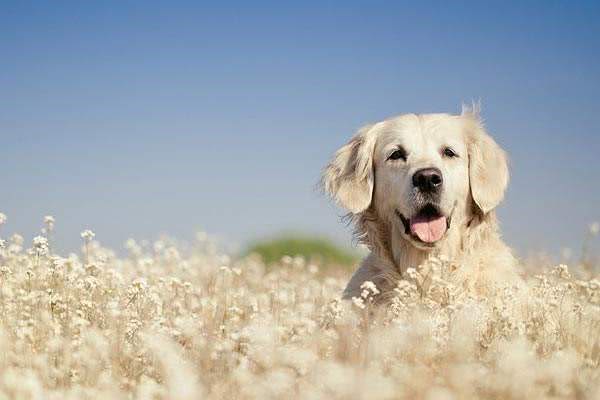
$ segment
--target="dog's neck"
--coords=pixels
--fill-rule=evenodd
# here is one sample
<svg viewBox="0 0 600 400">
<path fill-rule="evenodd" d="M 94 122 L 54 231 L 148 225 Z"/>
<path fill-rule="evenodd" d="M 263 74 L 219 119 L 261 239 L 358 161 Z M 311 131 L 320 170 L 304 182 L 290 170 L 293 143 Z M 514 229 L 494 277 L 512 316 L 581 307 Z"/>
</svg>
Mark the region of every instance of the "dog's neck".
<svg viewBox="0 0 600 400">
<path fill-rule="evenodd" d="M 358 231 L 364 235 L 363 239 L 382 264 L 393 266 L 397 273 L 403 275 L 407 268 L 415 268 L 421 265 L 431 257 L 438 257 L 443 256 L 448 259 L 460 262 L 458 256 L 476 251 L 480 244 L 496 232 L 496 221 L 495 214 L 491 212 L 484 216 L 476 213 L 467 216 L 462 220 L 454 220 L 453 225 L 448 231 L 442 242 L 432 249 L 421 249 L 416 247 L 403 236 L 398 225 L 385 222 L 373 211 L 371 213 L 362 217 L 359 221 Z"/>
</svg>

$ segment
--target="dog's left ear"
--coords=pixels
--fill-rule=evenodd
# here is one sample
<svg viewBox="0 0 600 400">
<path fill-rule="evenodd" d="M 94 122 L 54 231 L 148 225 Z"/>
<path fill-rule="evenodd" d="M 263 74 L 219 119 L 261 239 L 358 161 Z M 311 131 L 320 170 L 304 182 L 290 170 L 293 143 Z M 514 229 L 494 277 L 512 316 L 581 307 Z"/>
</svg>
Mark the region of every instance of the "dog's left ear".
<svg viewBox="0 0 600 400">
<path fill-rule="evenodd" d="M 321 182 L 324 189 L 338 204 L 355 214 L 362 212 L 370 206 L 374 185 L 374 179 L 373 156 L 376 139 L 375 131 L 377 124 L 363 127 L 357 133 L 349 142 L 338 150 L 323 172 Z"/>
<path fill-rule="evenodd" d="M 506 154 L 500 147 L 486 132 L 480 119 L 476 113 L 463 113 L 467 127 L 468 152 L 469 156 L 469 173 L 471 192 L 474 202 L 483 214 L 486 214 L 494 209 L 502 200 L 508 184 L 509 176 L 507 159 Z"/>
</svg>

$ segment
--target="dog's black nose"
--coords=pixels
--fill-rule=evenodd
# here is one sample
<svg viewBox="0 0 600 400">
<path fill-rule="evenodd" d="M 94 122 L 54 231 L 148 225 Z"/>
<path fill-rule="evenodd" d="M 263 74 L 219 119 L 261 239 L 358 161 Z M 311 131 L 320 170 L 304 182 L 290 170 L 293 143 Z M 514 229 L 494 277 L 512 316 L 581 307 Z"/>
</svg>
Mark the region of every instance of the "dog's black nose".
<svg viewBox="0 0 600 400">
<path fill-rule="evenodd" d="M 441 189 L 443 181 L 442 172 L 437 168 L 425 168 L 419 170 L 415 172 L 412 178 L 413 184 L 416 188 L 420 189 L 423 192 L 435 192 Z"/>
</svg>

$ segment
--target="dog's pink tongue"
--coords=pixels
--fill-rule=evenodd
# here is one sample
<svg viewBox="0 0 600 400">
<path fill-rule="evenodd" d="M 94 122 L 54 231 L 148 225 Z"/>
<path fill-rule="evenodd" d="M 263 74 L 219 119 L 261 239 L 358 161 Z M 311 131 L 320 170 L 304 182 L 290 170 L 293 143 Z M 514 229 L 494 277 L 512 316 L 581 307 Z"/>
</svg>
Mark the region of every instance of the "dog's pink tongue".
<svg viewBox="0 0 600 400">
<path fill-rule="evenodd" d="M 436 242 L 442 238 L 446 230 L 447 226 L 446 217 L 442 216 L 433 219 L 431 218 L 415 216 L 417 217 L 411 218 L 410 225 L 411 232 L 417 236 L 422 241 L 428 243 Z"/>
</svg>

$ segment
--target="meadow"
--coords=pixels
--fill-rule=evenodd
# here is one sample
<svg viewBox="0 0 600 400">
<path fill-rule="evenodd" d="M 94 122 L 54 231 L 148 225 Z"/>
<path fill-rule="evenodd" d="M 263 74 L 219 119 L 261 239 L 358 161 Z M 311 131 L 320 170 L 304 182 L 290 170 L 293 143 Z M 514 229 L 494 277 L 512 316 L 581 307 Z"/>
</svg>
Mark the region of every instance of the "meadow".
<svg viewBox="0 0 600 400">
<path fill-rule="evenodd" d="M 509 287 L 493 296 L 475 297 L 452 285 L 447 278 L 449 260 L 431 259 L 427 266 L 415 266 L 397 286 L 393 299 L 386 306 L 374 306 L 378 288 L 365 283 L 361 297 L 342 302 L 339 297 L 351 270 L 301 257 L 285 256 L 268 266 L 254 254 L 236 258 L 221 253 L 207 234 L 199 234 L 192 246 L 182 247 L 167 239 L 149 243 L 128 240 L 126 256 L 102 247 L 92 231 L 82 231 L 82 248 L 80 254 L 57 255 L 53 247 L 54 218 L 46 216 L 44 233 L 28 242 L 18 235 L 3 237 L 4 214 L 0 218 L 0 299 L 0 399 L 416 399 L 592 399 L 600 397 L 600 281 L 591 263 L 528 266 L 527 279 L 530 294 L 524 305 Z M 596 224 L 590 228 L 590 238 L 599 233 Z"/>
</svg>

